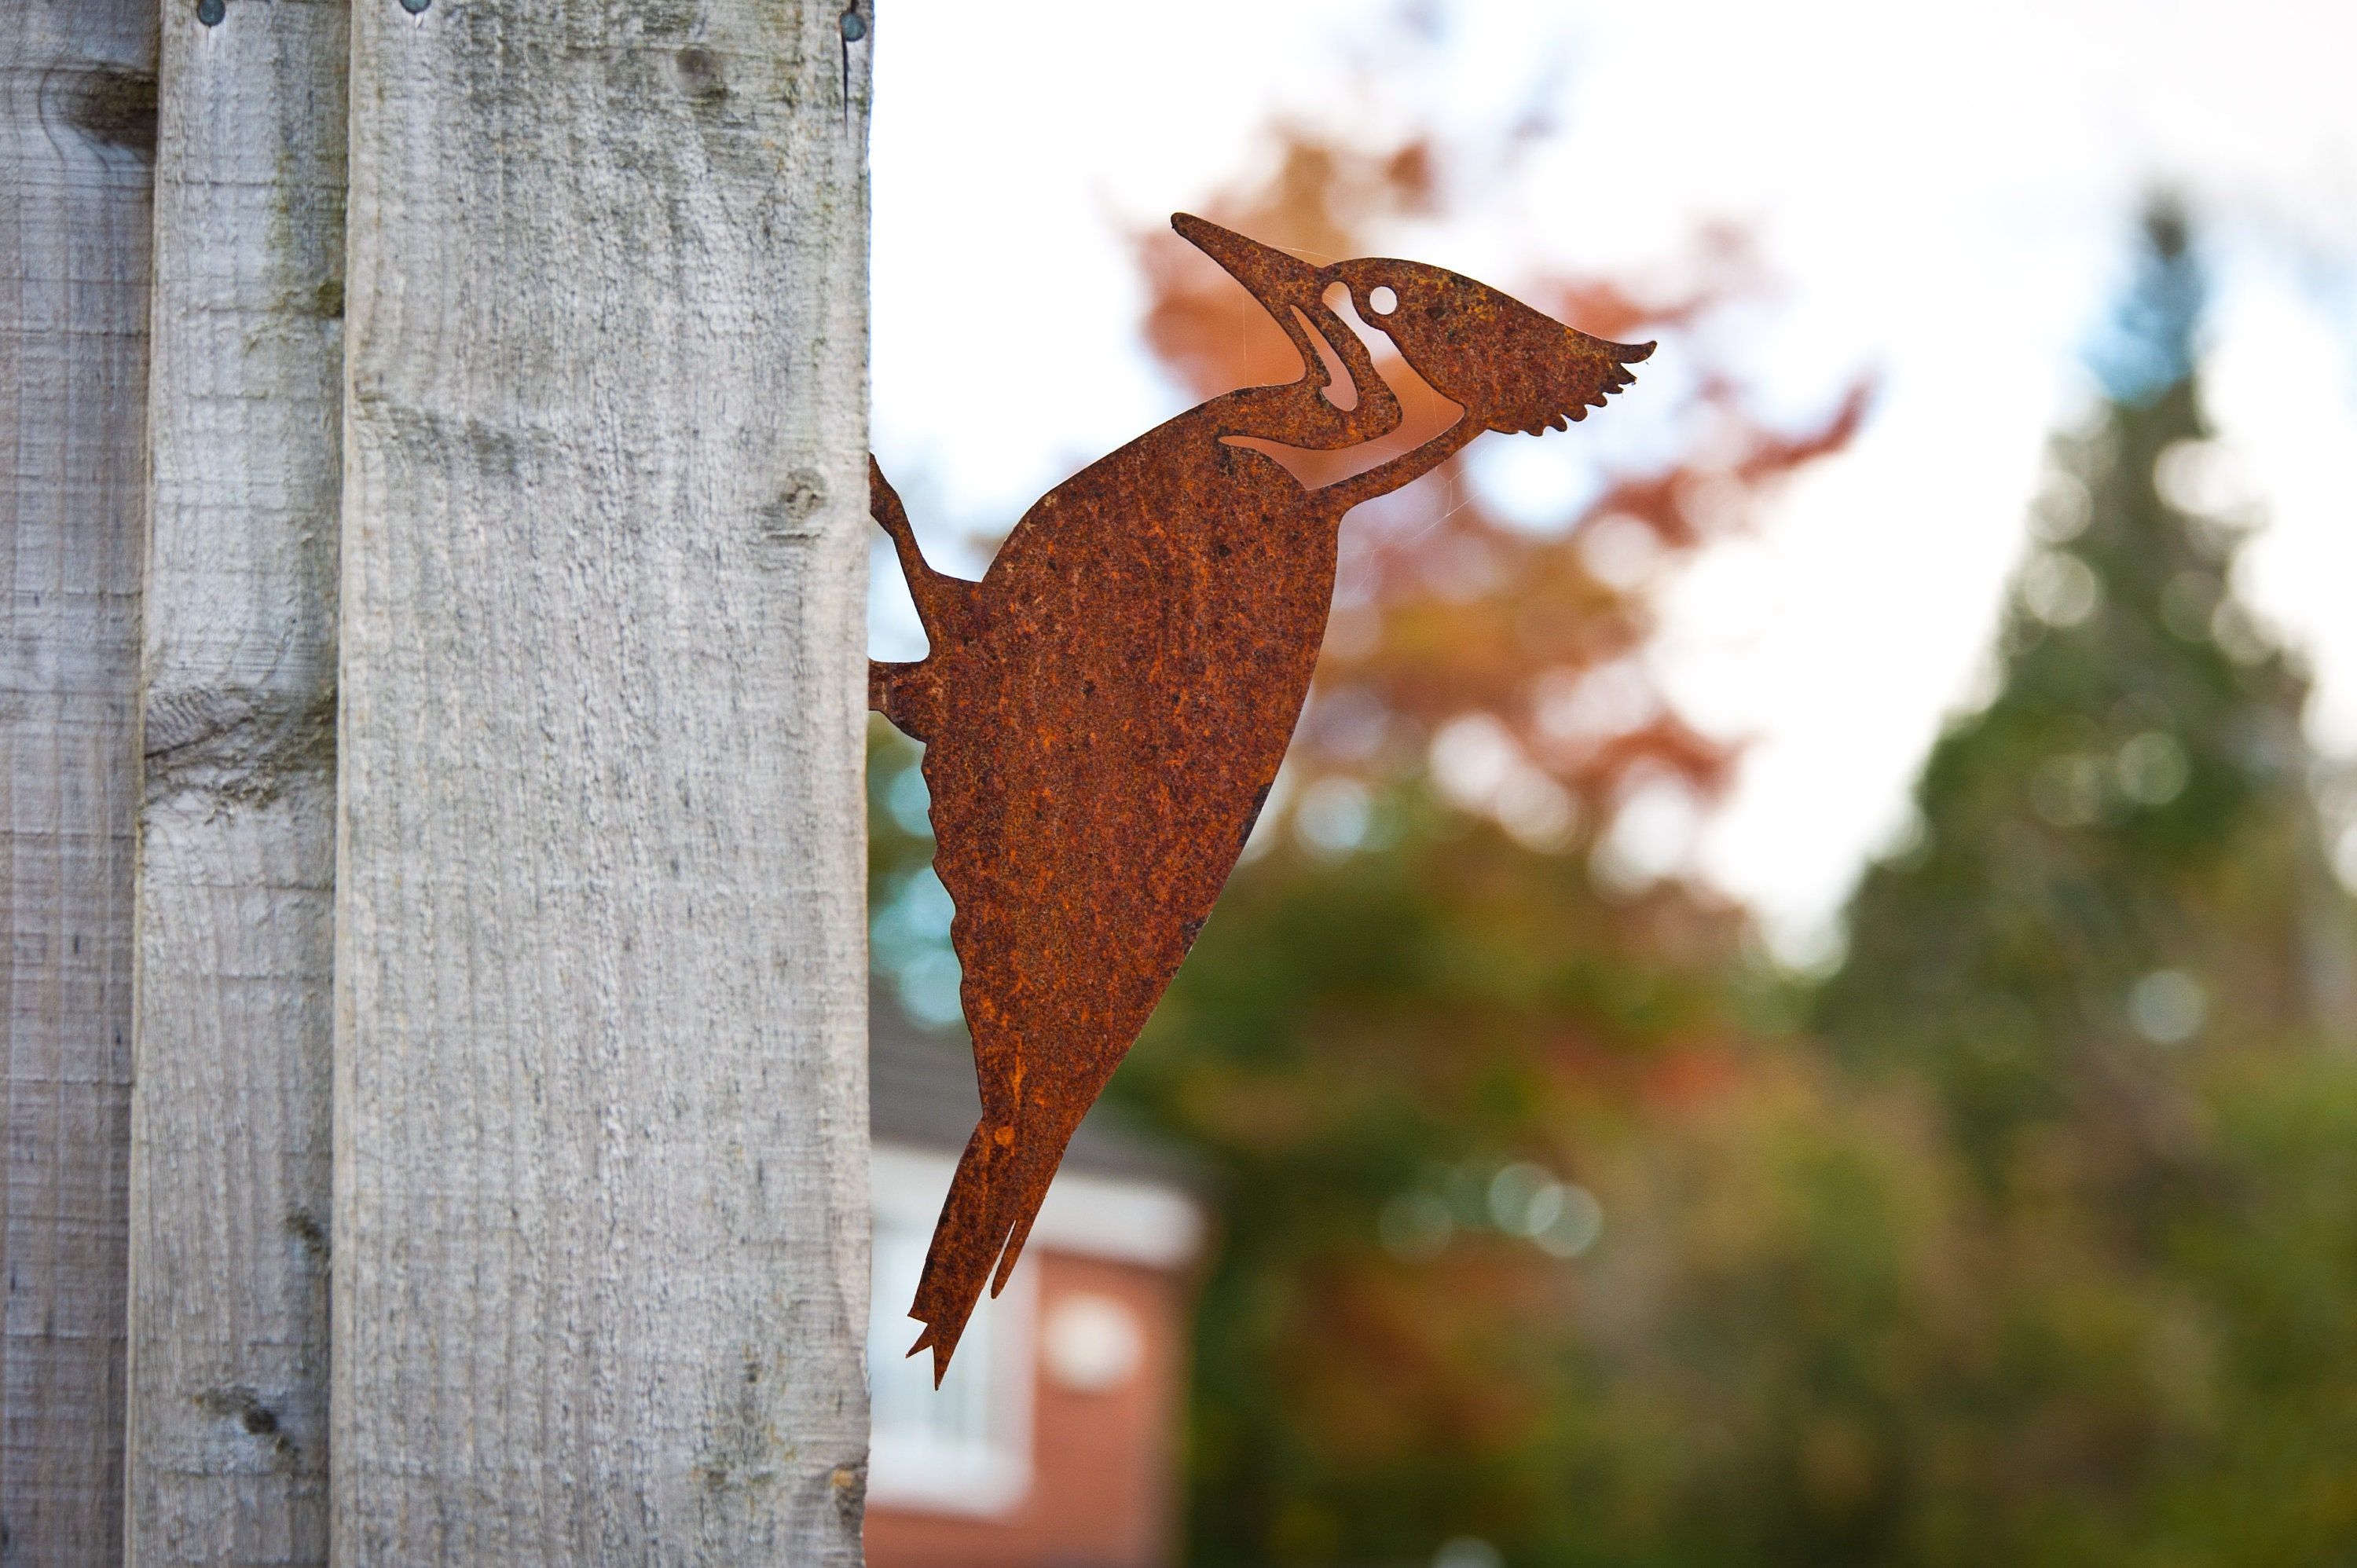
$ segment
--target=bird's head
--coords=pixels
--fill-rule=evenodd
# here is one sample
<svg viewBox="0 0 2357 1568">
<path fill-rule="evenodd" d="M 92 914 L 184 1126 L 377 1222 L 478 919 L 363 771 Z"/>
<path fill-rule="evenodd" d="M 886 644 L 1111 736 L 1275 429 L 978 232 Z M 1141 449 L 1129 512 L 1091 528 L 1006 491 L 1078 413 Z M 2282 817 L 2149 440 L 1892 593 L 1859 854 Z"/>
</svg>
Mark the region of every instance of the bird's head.
<svg viewBox="0 0 2357 1568">
<path fill-rule="evenodd" d="M 1347 286 L 1358 317 L 1388 336 L 1408 364 L 1432 386 L 1492 431 L 1534 434 L 1577 420 L 1635 379 L 1629 366 L 1647 359 L 1655 344 L 1619 344 L 1579 332 L 1475 280 L 1427 264 L 1382 257 L 1341 262 L 1318 272 L 1318 287 L 1339 280 Z"/>
<path fill-rule="evenodd" d="M 1481 283 L 1438 267 L 1397 259 L 1364 258 L 1319 267 L 1190 214 L 1173 216 L 1173 228 L 1243 285 L 1294 340 L 1308 371 L 1320 364 L 1304 319 L 1341 356 L 1355 378 L 1375 385 L 1372 367 L 1355 336 L 1322 300 L 1335 282 L 1345 285 L 1359 317 L 1388 337 L 1409 365 L 1429 384 L 1489 430 L 1537 434 L 1577 420 L 1635 379 L 1629 367 L 1650 357 L 1655 344 L 1620 344 L 1577 331 Z"/>
</svg>

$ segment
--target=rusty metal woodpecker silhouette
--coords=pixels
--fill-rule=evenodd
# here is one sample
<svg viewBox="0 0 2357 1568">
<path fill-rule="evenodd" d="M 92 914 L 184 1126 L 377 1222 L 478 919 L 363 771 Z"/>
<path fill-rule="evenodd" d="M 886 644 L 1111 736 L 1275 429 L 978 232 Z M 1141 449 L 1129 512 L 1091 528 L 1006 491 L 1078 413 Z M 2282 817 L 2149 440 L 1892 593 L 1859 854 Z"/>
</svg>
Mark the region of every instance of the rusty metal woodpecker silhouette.
<svg viewBox="0 0 2357 1568">
<path fill-rule="evenodd" d="M 1300 379 L 1217 396 L 1146 434 L 1061 484 L 1029 508 L 977 584 L 936 574 L 924 563 L 898 496 L 871 460 L 871 511 L 892 540 L 931 645 L 921 661 L 869 664 L 869 704 L 925 746 L 938 875 L 956 905 L 952 931 L 984 1112 L 959 1163 L 911 1308 L 939 1382 L 986 1280 L 995 1294 L 1009 1277 L 1071 1134 L 1146 1021 L 1207 918 L 1266 799 L 1308 690 L 1330 605 L 1340 519 L 1354 505 L 1400 488 L 1454 456 L 1485 430 L 1538 435 L 1603 405 L 1654 346 L 1616 344 L 1578 332 L 1472 279 L 1415 262 L 1362 258 L 1320 268 L 1183 213 L 1172 226 L 1238 280 L 1286 332 L 1301 357 Z M 1354 446 L 1393 432 L 1403 415 L 1362 342 L 1323 300 L 1336 282 L 1420 377 L 1464 410 L 1457 424 L 1420 446 L 1347 479 L 1312 490 L 1239 436 L 1323 451 Z M 1329 394 L 1318 339 L 1344 367 L 1356 395 L 1347 409 Z"/>
</svg>

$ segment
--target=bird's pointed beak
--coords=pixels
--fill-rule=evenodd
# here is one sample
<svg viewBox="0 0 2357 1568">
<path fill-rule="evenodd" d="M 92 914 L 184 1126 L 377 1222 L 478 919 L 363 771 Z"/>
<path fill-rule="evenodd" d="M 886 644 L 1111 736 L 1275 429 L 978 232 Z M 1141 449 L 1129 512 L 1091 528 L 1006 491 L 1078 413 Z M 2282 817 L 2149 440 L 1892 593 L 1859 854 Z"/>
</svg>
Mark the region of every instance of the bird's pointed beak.
<svg viewBox="0 0 2357 1568">
<path fill-rule="evenodd" d="M 1231 274 L 1282 322 L 1286 307 L 1297 305 L 1308 310 L 1320 295 L 1328 280 L 1325 270 L 1191 214 L 1178 213 L 1171 220 L 1173 230 Z"/>
</svg>

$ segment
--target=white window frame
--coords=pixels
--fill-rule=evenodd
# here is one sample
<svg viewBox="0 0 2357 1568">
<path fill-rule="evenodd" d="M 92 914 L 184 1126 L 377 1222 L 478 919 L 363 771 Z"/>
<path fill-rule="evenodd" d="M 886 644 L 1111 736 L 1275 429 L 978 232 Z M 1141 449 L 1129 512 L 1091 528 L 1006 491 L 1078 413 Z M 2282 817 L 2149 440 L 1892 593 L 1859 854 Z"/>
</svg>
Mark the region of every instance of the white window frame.
<svg viewBox="0 0 2357 1568">
<path fill-rule="evenodd" d="M 1027 1256 L 1000 1295 L 979 1303 L 940 1393 L 931 1388 L 931 1356 L 902 1357 L 921 1326 L 905 1316 L 921 1260 L 955 1168 L 952 1155 L 878 1143 L 871 1155 L 876 1266 L 870 1319 L 869 1377 L 877 1420 L 872 1431 L 867 1498 L 888 1506 L 976 1517 L 1002 1517 L 1020 1505 L 1029 1489 L 1032 1473 L 1032 1405 L 1038 1303 L 1038 1266 Z M 934 1399 L 979 1402 L 984 1417 L 980 1430 L 945 1431 L 930 1423 L 897 1421 L 894 1414 Z M 946 1402 L 942 1412 L 955 1421 L 956 1406 Z"/>
</svg>

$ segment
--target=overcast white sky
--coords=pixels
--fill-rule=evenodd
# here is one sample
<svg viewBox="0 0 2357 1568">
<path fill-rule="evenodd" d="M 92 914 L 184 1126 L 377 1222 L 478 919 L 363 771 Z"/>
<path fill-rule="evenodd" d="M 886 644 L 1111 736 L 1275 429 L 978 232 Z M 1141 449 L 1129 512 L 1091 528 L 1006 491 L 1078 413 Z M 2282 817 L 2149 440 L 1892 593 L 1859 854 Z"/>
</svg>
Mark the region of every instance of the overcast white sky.
<svg viewBox="0 0 2357 1568">
<path fill-rule="evenodd" d="M 2215 265 L 2212 412 L 2273 518 L 2244 555 L 2236 583 L 2319 671 L 2311 730 L 2332 750 L 2357 754 L 2357 6 L 1986 1 L 1974 7 L 1732 3 L 1399 4 L 888 0 L 876 34 L 874 446 L 926 527 L 1013 517 L 1065 473 L 1174 413 L 1184 401 L 1147 361 L 1135 338 L 1140 295 L 1125 231 L 1195 204 L 1251 164 L 1273 113 L 1331 119 L 1424 108 L 1448 127 L 1501 124 L 1542 100 L 1561 127 L 1479 223 L 1436 235 L 1419 257 L 1505 282 L 1533 251 L 1582 270 L 1631 272 L 1676 254 L 1704 220 L 1743 221 L 1785 286 L 1752 354 L 1770 406 L 1804 415 L 1862 366 L 1880 369 L 1883 396 L 1857 446 L 1787 490 L 1754 537 L 1715 548 L 1667 589 L 1660 673 L 1686 714 L 1716 733 L 1752 737 L 1736 792 L 1693 848 L 1701 874 L 1752 903 L 1788 954 L 1811 950 L 1869 852 L 1900 824 L 1914 768 L 1984 660 L 2050 428 L 2088 405 L 2082 353 L 2123 276 L 2130 217 L 2143 190 L 2162 180 L 2192 198 Z M 1572 484 L 1577 456 L 1492 462 L 1500 487 Z M 886 596 L 877 606 L 877 650 L 902 652 L 907 625 Z M 1381 83 L 1374 110 L 1355 86 L 1371 68 Z"/>
</svg>

